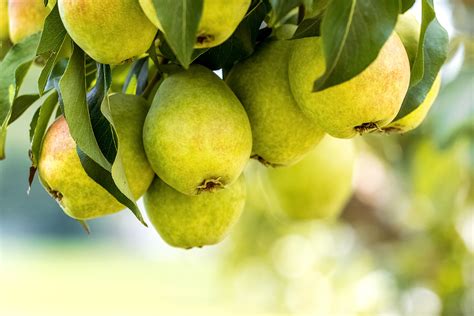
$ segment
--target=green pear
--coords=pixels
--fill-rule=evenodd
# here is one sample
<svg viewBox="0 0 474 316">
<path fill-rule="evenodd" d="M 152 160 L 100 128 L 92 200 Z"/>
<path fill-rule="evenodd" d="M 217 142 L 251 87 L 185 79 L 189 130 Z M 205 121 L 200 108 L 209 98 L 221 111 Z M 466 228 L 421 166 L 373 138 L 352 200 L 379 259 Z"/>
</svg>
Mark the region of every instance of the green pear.
<svg viewBox="0 0 474 316">
<path fill-rule="evenodd" d="M 294 34 L 298 27 L 297 25 L 291 24 L 284 24 L 274 30 L 272 36 L 280 40 L 288 40 L 292 38 Z"/>
<path fill-rule="evenodd" d="M 154 39 L 157 29 L 146 17 L 136 0 L 106 0 L 102 1 L 90 0 L 58 0 L 60 16 L 67 31 L 76 44 L 95 60 L 101 63 L 108 64 L 118 64 L 144 53 L 149 49 Z"/>
<path fill-rule="evenodd" d="M 76 145 L 70 134 L 66 119 L 62 115 L 52 124 L 45 135 L 39 160 L 38 168 L 41 181 L 47 190 L 57 201 L 67 215 L 80 220 L 87 220 L 118 212 L 126 207 L 121 204 L 109 193 L 87 175 L 81 164 L 76 149 Z M 154 178 L 154 174 L 146 159 L 142 141 L 142 128 L 147 111 L 147 105 L 145 101 L 135 96 L 116 94 L 110 97 L 115 107 L 113 113 L 114 122 L 118 139 L 119 149 L 119 155 L 124 168 L 130 190 L 136 199 L 145 193 Z"/>
<path fill-rule="evenodd" d="M 9 38 L 9 28 L 8 7 L 8 0 L 0 0 L 0 41 L 8 40 Z"/>
<path fill-rule="evenodd" d="M 395 30 L 400 38 L 405 48 L 410 62 L 410 66 L 412 66 L 416 57 L 418 50 L 418 46 L 419 38 L 421 27 L 415 16 L 409 12 L 404 13 L 406 14 L 400 15 L 399 14 Z"/>
<path fill-rule="evenodd" d="M 158 90 L 146 119 L 143 132 L 145 150 L 149 161 L 154 171 L 162 180 L 175 189 L 185 194 L 192 195 L 198 194 L 204 191 L 213 191 L 230 185 L 237 179 L 243 170 L 250 156 L 252 144 L 252 137 L 249 121 L 244 109 L 237 98 L 223 81 L 209 69 L 199 65 L 192 65 L 189 70 L 177 72 L 165 79 Z"/>
<path fill-rule="evenodd" d="M 172 246 L 187 249 L 215 244 L 223 240 L 239 219 L 245 205 L 246 189 L 244 177 L 242 175 L 238 180 L 224 190 L 216 192 L 205 192 L 196 196 L 185 195 L 175 190 L 157 177 L 144 197 L 144 204 L 150 221 L 163 239 Z"/>
<path fill-rule="evenodd" d="M 435 80 L 433 84 L 422 103 L 414 110 L 403 117 L 394 121 L 386 126 L 382 128 L 382 131 L 388 133 L 405 133 L 418 127 L 423 121 L 425 119 L 439 92 L 441 84 L 441 77 L 442 76 L 438 75 Z"/>
<path fill-rule="evenodd" d="M 216 46 L 221 44 L 230 37 L 244 17 L 250 5 L 251 0 L 204 0 L 203 6 L 203 10 L 197 33 L 195 48 L 207 48 Z M 152 23 L 157 27 L 162 29 L 161 25 L 157 17 L 156 11 L 154 6 L 152 0 L 139 0 L 143 10 Z"/>
<path fill-rule="evenodd" d="M 301 109 L 330 135 L 340 138 L 350 138 L 356 135 L 376 130 L 390 123 L 396 116 L 401 106 L 409 85 L 410 77 L 410 66 L 406 51 L 397 34 L 393 33 L 381 49 L 376 59 L 363 71 L 358 75 L 350 80 L 343 83 L 318 92 L 312 92 L 314 81 L 325 72 L 325 62 L 320 38 L 305 38 L 294 41 L 294 45 L 289 62 L 289 75 L 290 87 L 297 102 Z"/>
<path fill-rule="evenodd" d="M 321 139 L 325 133 L 316 124 L 302 113 L 292 95 L 288 80 L 288 60 L 292 45 L 291 41 L 276 41 L 265 42 L 251 57 L 233 67 L 226 80 L 228 84 L 242 103 L 248 115 L 252 129 L 253 143 L 252 155 L 266 165 L 273 166 L 285 166 L 296 162 L 315 146 Z"/>
<path fill-rule="evenodd" d="M 302 160 L 293 166 L 287 168 L 267 169 L 270 192 L 281 208 L 290 218 L 303 220 L 316 219 L 329 219 L 334 218 L 341 212 L 352 192 L 352 178 L 356 153 L 353 141 L 334 138 L 326 136 L 316 148 Z"/>
<path fill-rule="evenodd" d="M 382 128 L 382 132 L 393 133 L 405 133 L 418 127 L 426 117 L 439 92 L 441 84 L 441 76 L 438 75 L 432 85 L 425 98 L 419 106 L 414 110 L 403 117 L 393 122 Z M 419 37 L 421 26 L 414 16 L 410 13 L 406 13 L 399 16 L 396 26 L 396 31 L 403 43 L 407 52 L 411 65 L 413 65 L 417 53 L 418 47 Z"/>
<path fill-rule="evenodd" d="M 9 29 L 10 38 L 13 43 L 17 43 L 29 36 L 42 30 L 45 18 L 49 13 L 54 3 L 50 3 L 46 8 L 43 0 L 8 0 Z"/>
</svg>

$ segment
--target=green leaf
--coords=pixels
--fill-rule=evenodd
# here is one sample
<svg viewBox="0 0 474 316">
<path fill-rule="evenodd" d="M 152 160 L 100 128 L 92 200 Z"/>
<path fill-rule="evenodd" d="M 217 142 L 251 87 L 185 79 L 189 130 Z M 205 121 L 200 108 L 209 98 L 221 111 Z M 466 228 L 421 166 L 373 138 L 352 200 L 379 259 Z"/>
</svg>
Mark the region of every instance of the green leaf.
<svg viewBox="0 0 474 316">
<path fill-rule="evenodd" d="M 271 4 L 272 10 L 270 14 L 270 18 L 268 22 L 269 27 L 274 27 L 278 25 L 281 20 L 287 16 L 292 10 L 303 4 L 305 0 L 269 0 L 270 4 Z"/>
<path fill-rule="evenodd" d="M 167 41 L 180 63 L 183 67 L 188 68 L 192 60 L 192 56 L 199 24 L 203 8 L 203 0 L 153 0 L 156 10 L 158 19 L 162 26 L 162 30 Z"/>
<path fill-rule="evenodd" d="M 260 26 L 266 15 L 270 9 L 263 1 L 259 1 L 255 6 L 251 8 L 232 36 L 222 44 L 216 47 L 210 49 L 197 58 L 196 62 L 214 70 L 223 68 L 227 69 L 231 67 L 237 62 L 249 56 L 254 52 L 256 44 Z"/>
<path fill-rule="evenodd" d="M 134 88 L 131 93 L 138 94 L 142 94 L 146 86 L 148 79 L 148 58 L 143 58 L 134 62 L 127 76 L 122 88 L 122 92 L 125 93 L 130 90 L 128 88 L 133 78 L 135 83 Z"/>
<path fill-rule="evenodd" d="M 359 74 L 374 61 L 383 45 L 392 33 L 399 13 L 399 1 L 389 0 L 333 0 L 329 5 L 323 19 L 321 30 L 323 47 L 326 63 L 326 72 L 314 82 L 314 91 L 320 91 L 347 81 Z"/>
<path fill-rule="evenodd" d="M 0 64 L 0 160 L 5 158 L 5 150 L 6 132 L 11 113 L 11 108 L 16 97 L 24 77 L 32 61 L 35 57 L 36 46 L 38 45 L 40 34 L 36 33 L 17 44 L 12 47 Z"/>
<path fill-rule="evenodd" d="M 50 52 L 54 52 L 58 53 L 61 45 L 62 44 L 67 33 L 63 25 L 62 21 L 60 17 L 58 8 L 57 3 L 53 9 L 45 19 L 44 28 L 42 33 L 40 42 L 37 48 L 37 55 L 42 55 Z"/>
<path fill-rule="evenodd" d="M 73 52 L 65 72 L 59 82 L 60 94 L 60 98 L 63 108 L 63 112 L 68 124 L 70 131 L 72 137 L 83 152 L 101 166 L 105 170 L 111 170 L 111 164 L 104 155 L 101 150 L 96 139 L 92 125 L 86 98 L 86 84 L 85 61 L 85 54 L 78 46 L 74 45 Z"/>
<path fill-rule="evenodd" d="M 447 57 L 449 40 L 447 32 L 444 29 L 435 18 L 432 19 L 423 35 L 424 43 L 418 45 L 424 50 L 422 52 L 423 58 L 417 59 L 423 61 L 422 70 L 422 76 L 421 80 L 411 80 L 412 82 L 418 82 L 412 85 L 411 85 L 406 95 L 401 108 L 395 120 L 399 119 L 410 113 L 422 104 L 433 84 L 441 68 Z M 420 67 L 413 64 L 412 76 L 416 76 L 418 71 L 420 71 Z"/>
<path fill-rule="evenodd" d="M 50 95 L 46 97 L 40 107 L 36 118 L 34 124 L 29 126 L 32 128 L 31 139 L 31 144 L 30 157 L 32 162 L 32 166 L 36 168 L 38 163 L 38 159 L 41 151 L 41 147 L 42 143 L 48 124 L 56 106 L 58 102 L 58 93 L 54 90 Z"/>
<path fill-rule="evenodd" d="M 311 18 L 303 20 L 298 26 L 292 39 L 298 39 L 308 37 L 315 37 L 320 36 L 320 31 L 322 19 L 319 17 L 314 17 L 316 18 Z"/>
<path fill-rule="evenodd" d="M 13 103 L 12 108 L 11 115 L 8 124 L 9 125 L 11 124 L 21 116 L 35 101 L 39 99 L 39 95 L 37 94 L 30 94 L 26 95 L 22 95 L 16 98 Z"/>
<path fill-rule="evenodd" d="M 414 4 L 415 2 L 415 0 L 400 0 L 401 2 L 401 13 L 403 13 L 410 9 Z"/>
<path fill-rule="evenodd" d="M 47 84 L 49 80 L 54 68 L 58 62 L 60 56 L 64 54 L 68 50 L 70 50 L 71 46 L 71 41 L 69 36 L 65 36 L 59 46 L 56 51 L 52 51 L 47 61 L 40 74 L 38 81 L 38 90 L 41 96 L 46 90 L 48 86 Z M 49 88 L 53 88 L 50 85 Z"/>
</svg>

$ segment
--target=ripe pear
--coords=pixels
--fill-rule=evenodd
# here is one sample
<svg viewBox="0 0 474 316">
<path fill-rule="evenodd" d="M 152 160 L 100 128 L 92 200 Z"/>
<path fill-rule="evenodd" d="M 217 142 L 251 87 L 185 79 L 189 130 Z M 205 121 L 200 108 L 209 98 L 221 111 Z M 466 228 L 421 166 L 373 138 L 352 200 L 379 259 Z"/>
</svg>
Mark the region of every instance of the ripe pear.
<svg viewBox="0 0 474 316">
<path fill-rule="evenodd" d="M 175 190 L 157 177 L 144 197 L 144 203 L 150 221 L 161 236 L 171 246 L 189 249 L 195 247 L 201 247 L 215 244 L 223 240 L 237 222 L 243 210 L 245 203 L 246 190 L 243 176 L 227 188 L 216 192 L 205 192 L 196 196 L 185 195 Z"/>
<path fill-rule="evenodd" d="M 230 37 L 244 17 L 250 5 L 251 0 L 204 0 L 203 5 L 203 10 L 197 32 L 195 48 L 207 48 L 217 46 L 221 44 Z M 161 25 L 157 17 L 155 9 L 152 0 L 139 0 L 143 10 L 146 15 L 155 26 L 162 29 Z"/>
<path fill-rule="evenodd" d="M 388 133 L 404 133 L 414 129 L 418 127 L 423 121 L 425 119 L 439 92 L 441 84 L 441 77 L 442 76 L 438 75 L 435 80 L 433 84 L 422 103 L 414 110 L 403 117 L 399 119 L 394 121 L 381 129 Z"/>
<path fill-rule="evenodd" d="M 60 16 L 67 31 L 76 44 L 95 60 L 101 63 L 108 64 L 119 64 L 134 57 L 138 56 L 146 52 L 153 42 L 157 29 L 146 17 L 136 0 L 119 0 L 121 1 L 109 0 L 100 1 L 92 0 L 58 0 Z"/>
<path fill-rule="evenodd" d="M 8 0 L 9 29 L 11 41 L 15 44 L 27 37 L 42 30 L 45 18 L 49 14 L 50 10 L 54 4 L 54 1 L 49 4 L 45 7 L 43 0 Z"/>
<path fill-rule="evenodd" d="M 404 13 L 406 14 L 400 15 L 399 14 L 395 30 L 400 38 L 405 48 L 410 62 L 410 66 L 412 66 L 417 55 L 419 38 L 421 27 L 415 16 L 409 12 Z"/>
<path fill-rule="evenodd" d="M 292 46 L 292 42 L 275 40 L 264 43 L 251 57 L 234 66 L 226 79 L 227 83 L 242 103 L 248 115 L 252 129 L 253 143 L 252 155 L 266 165 L 274 166 L 284 166 L 293 164 L 314 147 L 322 138 L 325 132 L 302 113 L 292 95 L 288 80 L 288 59 Z"/>
<path fill-rule="evenodd" d="M 9 28 L 8 7 L 8 0 L 0 0 L 0 41 L 8 40 L 9 38 Z"/>
<path fill-rule="evenodd" d="M 38 165 L 40 179 L 47 190 L 57 201 L 63 209 L 65 213 L 71 217 L 82 220 L 87 220 L 118 212 L 126 207 L 121 204 L 108 192 L 88 176 L 82 166 L 76 150 L 76 145 L 70 134 L 66 119 L 61 115 L 49 128 L 44 139 Z M 141 138 L 141 132 L 147 111 L 147 105 L 145 101 L 131 96 L 117 94 L 110 96 L 116 108 L 114 112 L 114 122 L 118 139 L 119 152 L 130 189 L 136 200 L 145 193 L 154 178 L 154 174 L 146 159 Z"/>
<path fill-rule="evenodd" d="M 394 32 L 386 42 L 380 51 L 376 59 L 361 73 L 350 80 L 343 83 L 318 92 L 312 92 L 314 81 L 325 72 L 325 62 L 320 38 L 313 37 L 295 40 L 289 63 L 289 75 L 290 87 L 297 102 L 301 109 L 330 135 L 340 138 L 348 138 L 380 128 L 390 123 L 398 113 L 408 88 L 410 79 L 410 67 L 408 57 L 401 41 Z"/>
<path fill-rule="evenodd" d="M 333 219 L 341 212 L 352 192 L 352 178 L 356 153 L 353 140 L 345 140 L 326 136 L 316 148 L 298 163 L 288 168 L 266 169 L 269 181 L 269 191 L 275 198 L 281 208 L 290 218 L 299 220 L 322 219 Z"/>
<path fill-rule="evenodd" d="M 224 82 L 210 70 L 200 65 L 192 65 L 189 70 L 177 72 L 165 79 L 159 88 L 146 119 L 143 132 L 145 150 L 149 161 L 156 174 L 170 186 L 184 194 L 193 195 L 206 191 L 214 191 L 232 184 L 239 176 L 243 170 L 250 156 L 252 145 L 252 137 L 249 121 L 244 109 L 238 99 Z"/>
</svg>

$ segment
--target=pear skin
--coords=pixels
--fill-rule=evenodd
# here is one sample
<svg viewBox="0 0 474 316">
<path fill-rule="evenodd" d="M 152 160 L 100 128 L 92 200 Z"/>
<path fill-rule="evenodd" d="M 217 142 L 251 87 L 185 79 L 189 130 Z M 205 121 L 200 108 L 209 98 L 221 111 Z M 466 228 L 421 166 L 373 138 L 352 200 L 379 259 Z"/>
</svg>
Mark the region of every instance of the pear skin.
<svg viewBox="0 0 474 316">
<path fill-rule="evenodd" d="M 75 219 L 87 220 L 115 213 L 126 207 L 121 204 L 108 192 L 88 176 L 82 166 L 76 150 L 76 145 L 70 134 L 66 119 L 61 115 L 49 128 L 44 139 L 38 165 L 39 175 L 42 183 L 50 194 L 55 198 L 66 214 Z M 117 135 L 119 143 L 119 150 L 130 190 L 136 199 L 145 193 L 154 178 L 154 174 L 146 159 L 141 138 L 141 130 L 147 111 L 145 101 L 137 101 L 135 97 L 132 102 L 125 96 L 116 94 L 110 98 L 121 98 L 121 102 L 113 102 L 122 109 L 117 111 L 119 118 L 114 116 Z"/>
<path fill-rule="evenodd" d="M 396 32 L 399 36 L 407 52 L 408 57 L 410 62 L 410 66 L 412 66 L 416 57 L 418 50 L 418 45 L 421 26 L 414 15 L 409 12 L 407 12 L 402 15 L 399 15 L 395 29 Z"/>
<path fill-rule="evenodd" d="M 252 56 L 233 67 L 226 79 L 227 83 L 242 103 L 248 115 L 252 129 L 253 143 L 252 156 L 268 166 L 286 166 L 295 163 L 314 147 L 324 137 L 324 132 L 311 120 L 305 116 L 296 103 L 291 92 L 288 80 L 288 60 L 292 45 L 292 41 L 281 41 L 275 40 L 262 44 Z"/>
<path fill-rule="evenodd" d="M 289 218 L 299 220 L 326 219 L 334 219 L 340 214 L 352 192 L 352 178 L 356 153 L 353 140 L 337 139 L 326 135 L 319 145 L 297 164 L 286 168 L 267 169 L 270 192 L 275 198 L 282 210 Z"/>
<path fill-rule="evenodd" d="M 120 1 L 108 0 L 101 1 L 91 0 L 59 0 L 58 3 L 60 15 L 64 25 L 68 33 L 77 45 L 98 62 L 106 64 L 118 64 L 131 59 L 144 53 L 149 49 L 154 39 L 157 29 L 146 17 L 137 1 L 133 0 L 124 0 Z"/>
<path fill-rule="evenodd" d="M 363 71 L 358 75 L 350 80 L 318 92 L 313 92 L 313 82 L 325 72 L 325 62 L 320 38 L 311 37 L 295 40 L 289 63 L 289 76 L 290 86 L 297 103 L 306 115 L 312 119 L 327 133 L 337 138 L 350 138 L 358 134 L 362 134 L 376 130 L 390 123 L 396 116 L 401 106 L 409 85 L 410 77 L 410 66 L 406 51 L 398 36 L 394 32 L 383 46 L 375 60 Z"/>
<path fill-rule="evenodd" d="M 27 37 L 42 30 L 45 18 L 50 13 L 50 6 L 45 7 L 43 0 L 9 0 L 8 3 L 9 29 L 11 41 L 15 44 L 21 41 Z"/>
<path fill-rule="evenodd" d="M 192 65 L 189 70 L 177 72 L 165 79 L 159 88 L 146 119 L 143 131 L 144 146 L 149 161 L 156 174 L 165 182 L 179 192 L 190 195 L 195 195 L 205 191 L 214 191 L 230 185 L 236 180 L 242 172 L 250 156 L 252 145 L 252 136 L 248 118 L 242 105 L 227 85 L 216 75 L 211 70 L 199 65 Z"/>
<path fill-rule="evenodd" d="M 203 6 L 203 10 L 196 37 L 196 41 L 195 48 L 208 48 L 220 45 L 230 37 L 244 17 L 250 5 L 251 0 L 204 0 Z M 139 0 L 141 6 L 146 15 L 149 19 L 157 28 L 162 29 L 161 25 L 157 17 L 155 9 L 152 0 Z"/>
<path fill-rule="evenodd" d="M 245 204 L 246 189 L 244 177 L 242 176 L 227 189 L 216 192 L 204 192 L 195 196 L 185 195 L 175 190 L 157 177 L 143 198 L 149 220 L 164 240 L 172 246 L 187 249 L 215 244 L 223 240 L 239 219 Z"/>
<path fill-rule="evenodd" d="M 8 0 L 0 0 L 0 41 L 8 40 L 9 38 L 9 25 L 8 4 Z"/>
</svg>

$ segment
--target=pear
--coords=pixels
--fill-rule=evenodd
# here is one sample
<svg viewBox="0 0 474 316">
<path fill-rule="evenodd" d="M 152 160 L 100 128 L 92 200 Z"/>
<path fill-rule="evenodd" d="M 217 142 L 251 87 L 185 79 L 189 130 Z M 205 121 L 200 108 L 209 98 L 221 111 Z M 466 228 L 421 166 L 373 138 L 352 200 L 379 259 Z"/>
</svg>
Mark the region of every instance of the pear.
<svg viewBox="0 0 474 316">
<path fill-rule="evenodd" d="M 393 33 L 381 49 L 376 59 L 363 71 L 358 75 L 350 80 L 318 92 L 312 92 L 314 81 L 325 72 L 325 62 L 320 38 L 313 37 L 295 40 L 289 62 L 289 75 L 290 87 L 297 102 L 301 109 L 330 135 L 340 138 L 350 138 L 356 135 L 376 130 L 390 123 L 396 116 L 400 108 L 408 88 L 410 79 L 410 64 L 404 47 L 397 34 Z"/>
<path fill-rule="evenodd" d="M 253 140 L 252 156 L 266 165 L 273 166 L 284 166 L 293 164 L 300 159 L 320 141 L 325 133 L 316 124 L 302 113 L 292 95 L 288 80 L 288 60 L 292 45 L 292 41 L 281 41 L 275 40 L 262 44 L 258 50 L 249 58 L 233 67 L 226 79 L 227 83 L 242 103 L 248 115 L 251 124 Z"/>
<path fill-rule="evenodd" d="M 0 41 L 8 40 L 9 38 L 9 28 L 8 7 L 8 0 L 0 0 Z"/>
<path fill-rule="evenodd" d="M 166 183 L 181 193 L 193 195 L 206 191 L 214 191 L 232 184 L 240 175 L 250 156 L 252 144 L 252 137 L 249 121 L 244 109 L 237 98 L 223 81 L 209 69 L 199 65 L 192 65 L 189 70 L 177 72 L 165 79 L 159 88 L 146 119 L 143 132 L 145 150 L 149 161 L 156 174 Z"/>
<path fill-rule="evenodd" d="M 273 32 L 272 36 L 280 40 L 288 40 L 292 38 L 296 31 L 298 27 L 297 25 L 291 24 L 284 24 L 279 27 Z"/>
<path fill-rule="evenodd" d="M 49 13 L 54 3 L 50 3 L 46 8 L 43 0 L 8 0 L 8 10 L 10 39 L 15 44 L 27 37 L 42 30 L 45 18 Z M 2 23 L 4 21 L 2 17 Z"/>
<path fill-rule="evenodd" d="M 352 192 L 352 178 L 356 153 L 353 141 L 326 136 L 316 148 L 297 164 L 288 168 L 266 169 L 269 181 L 269 192 L 273 194 L 280 207 L 288 217 L 298 220 L 325 219 L 333 219 L 341 212 Z"/>
<path fill-rule="evenodd" d="M 102 1 L 90 0 L 58 0 L 60 16 L 67 31 L 76 44 L 81 48 L 96 61 L 105 64 L 118 64 L 144 53 L 149 49 L 154 39 L 157 29 L 146 17 L 137 1 L 133 0 L 106 0 Z"/>
<path fill-rule="evenodd" d="M 157 177 L 143 198 L 149 220 L 164 240 L 172 246 L 188 249 L 195 247 L 201 247 L 215 244 L 223 240 L 239 219 L 245 204 L 246 189 L 243 176 L 226 189 L 215 192 L 205 192 L 196 196 L 185 195 L 175 190 Z"/>
<path fill-rule="evenodd" d="M 121 204 L 108 192 L 88 176 L 82 166 L 76 150 L 76 145 L 69 132 L 68 126 L 64 117 L 60 116 L 49 128 L 44 139 L 38 165 L 40 179 L 47 190 L 57 201 L 67 215 L 76 219 L 87 220 L 118 212 L 126 207 Z M 145 101 L 134 96 L 115 94 L 110 97 L 116 107 L 114 111 L 114 122 L 118 139 L 120 155 L 130 189 L 136 200 L 145 193 L 154 178 L 154 174 L 146 159 L 141 138 L 141 132 L 147 111 L 147 105 Z"/>
<path fill-rule="evenodd" d="M 436 78 L 422 103 L 411 112 L 403 117 L 396 120 L 381 129 L 383 132 L 392 133 L 405 133 L 418 127 L 426 117 L 436 98 L 439 92 L 441 84 L 441 76 L 438 74 Z M 411 65 L 413 65 L 418 49 L 419 36 L 421 27 L 419 23 L 413 15 L 409 13 L 404 14 L 399 16 L 395 29 L 403 43 L 407 52 Z"/>
<path fill-rule="evenodd" d="M 203 10 L 197 33 L 195 48 L 207 48 L 217 46 L 221 44 L 230 37 L 244 17 L 250 5 L 251 0 L 203 0 Z M 152 0 L 139 0 L 143 10 L 152 23 L 157 27 L 162 29 L 161 25 L 157 17 L 156 11 L 154 6 Z"/>
</svg>

